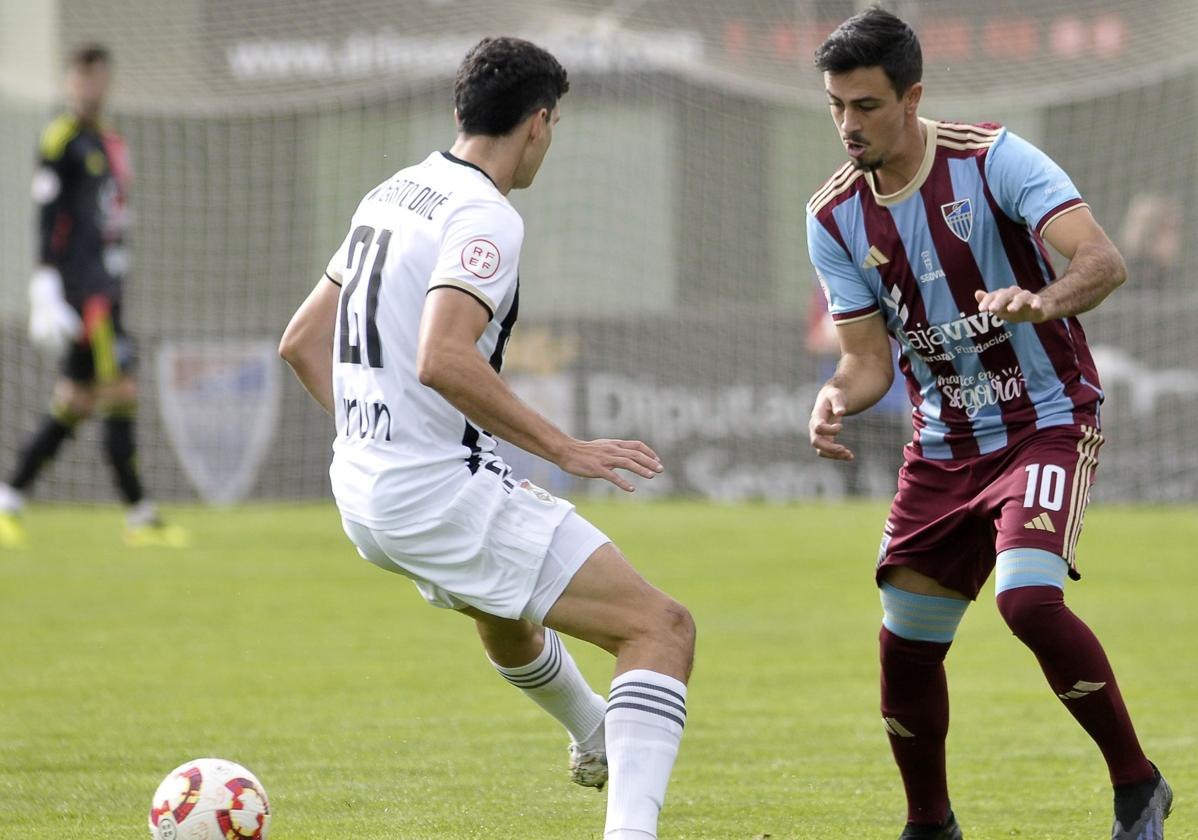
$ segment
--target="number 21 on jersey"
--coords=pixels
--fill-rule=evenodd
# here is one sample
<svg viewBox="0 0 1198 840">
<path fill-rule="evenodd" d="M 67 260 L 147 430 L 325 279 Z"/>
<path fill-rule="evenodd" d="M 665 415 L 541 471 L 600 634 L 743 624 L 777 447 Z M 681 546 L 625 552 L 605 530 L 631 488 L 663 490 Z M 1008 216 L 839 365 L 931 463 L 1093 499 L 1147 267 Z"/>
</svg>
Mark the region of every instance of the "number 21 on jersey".
<svg viewBox="0 0 1198 840">
<path fill-rule="evenodd" d="M 340 363 L 363 364 L 373 368 L 383 368 L 383 354 L 377 324 L 377 316 L 382 273 L 392 232 L 386 229 L 377 231 L 373 227 L 362 225 L 353 231 L 347 252 L 347 269 L 354 269 L 353 278 L 343 287 L 339 301 L 339 327 L 340 339 L 337 358 Z M 375 255 L 365 287 L 364 318 L 359 322 L 360 304 L 353 299 L 358 292 L 372 245 L 376 246 Z M 351 320 L 354 328 L 351 335 Z"/>
</svg>

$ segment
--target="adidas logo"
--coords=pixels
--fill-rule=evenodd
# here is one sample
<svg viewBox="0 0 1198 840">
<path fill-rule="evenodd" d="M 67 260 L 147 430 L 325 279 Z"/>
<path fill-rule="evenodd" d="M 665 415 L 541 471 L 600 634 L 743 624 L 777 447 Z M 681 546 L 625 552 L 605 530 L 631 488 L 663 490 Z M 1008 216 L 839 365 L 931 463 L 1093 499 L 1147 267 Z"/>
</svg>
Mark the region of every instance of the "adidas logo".
<svg viewBox="0 0 1198 840">
<path fill-rule="evenodd" d="M 1023 528 L 1045 531 L 1052 533 L 1057 532 L 1046 512 L 1043 512 L 1025 524 Z"/>
<path fill-rule="evenodd" d="M 911 738 L 915 737 L 913 733 L 905 727 L 894 717 L 883 717 L 883 723 L 887 732 L 898 737 L 907 738 Z"/>
<path fill-rule="evenodd" d="M 1076 699 L 1087 696 L 1092 693 L 1101 689 L 1105 686 L 1106 682 L 1091 682 L 1079 679 L 1069 691 L 1057 695 L 1062 700 Z"/>
<path fill-rule="evenodd" d="M 875 268 L 890 262 L 888 258 L 875 246 L 871 246 L 866 259 L 862 264 L 862 268 L 867 269 Z"/>
</svg>

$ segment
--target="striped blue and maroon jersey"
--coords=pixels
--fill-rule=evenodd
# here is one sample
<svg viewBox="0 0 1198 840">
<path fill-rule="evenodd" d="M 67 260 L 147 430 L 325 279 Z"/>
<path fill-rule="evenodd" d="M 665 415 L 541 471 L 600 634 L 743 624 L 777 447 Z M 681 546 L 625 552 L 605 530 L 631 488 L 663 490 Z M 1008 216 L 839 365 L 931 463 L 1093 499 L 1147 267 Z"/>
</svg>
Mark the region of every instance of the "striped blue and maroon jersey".
<svg viewBox="0 0 1198 840">
<path fill-rule="evenodd" d="M 873 176 L 847 163 L 812 197 L 807 208 L 808 248 L 834 318 L 840 325 L 880 313 L 902 350 L 899 361 L 913 406 L 914 446 L 925 458 L 959 458 L 1000 450 L 1020 431 L 1084 422 L 1094 425 L 1102 392 L 1082 328 L 1075 318 L 1011 325 L 991 314 L 978 312 L 974 292 L 1014 285 L 1037 292 L 1056 279 L 1041 234 L 1060 215 L 1086 205 L 1067 174 L 1045 154 L 1020 137 L 995 124 L 972 125 L 924 120 L 927 131 L 926 154 L 914 179 L 898 193 L 878 195 Z"/>
</svg>

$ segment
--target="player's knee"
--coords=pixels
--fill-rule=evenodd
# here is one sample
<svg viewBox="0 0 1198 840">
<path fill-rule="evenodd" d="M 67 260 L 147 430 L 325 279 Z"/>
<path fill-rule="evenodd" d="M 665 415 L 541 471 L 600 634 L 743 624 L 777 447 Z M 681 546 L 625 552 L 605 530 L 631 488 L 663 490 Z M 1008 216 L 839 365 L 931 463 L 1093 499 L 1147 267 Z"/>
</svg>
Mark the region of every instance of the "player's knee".
<svg viewBox="0 0 1198 840">
<path fill-rule="evenodd" d="M 1063 592 L 1055 587 L 1049 586 L 1033 586 L 1008 589 L 998 594 L 996 601 L 1000 614 L 1014 635 L 1021 639 L 1034 633 L 1059 610 L 1064 609 Z"/>
<path fill-rule="evenodd" d="M 130 377 L 125 377 L 113 384 L 108 391 L 107 398 L 114 406 L 136 406 L 139 394 L 138 387 L 136 381 Z"/>
<path fill-rule="evenodd" d="M 102 414 L 106 419 L 122 421 L 131 421 L 135 419 L 137 412 L 138 405 L 135 399 L 127 400 L 122 399 L 120 400 L 111 400 L 105 401 L 102 405 Z"/>
<path fill-rule="evenodd" d="M 646 644 L 658 646 L 668 646 L 674 649 L 689 652 L 694 650 L 695 626 L 693 618 L 687 608 L 668 596 L 658 592 L 651 605 L 636 609 L 633 620 L 623 634 L 623 643 Z"/>
<path fill-rule="evenodd" d="M 655 611 L 655 617 L 653 635 L 656 639 L 670 643 L 673 647 L 690 655 L 694 649 L 696 633 L 695 623 L 692 614 L 684 605 L 664 595 L 662 603 Z"/>
<path fill-rule="evenodd" d="M 883 674 L 890 673 L 901 673 L 913 668 L 934 668 L 942 664 L 952 643 L 904 638 L 890 630 L 883 624 L 879 634 L 879 657 Z"/>
<path fill-rule="evenodd" d="M 1068 566 L 1061 556 L 1044 550 L 1021 548 L 1000 552 L 997 558 L 995 574 L 997 606 L 1002 617 L 1014 634 L 1024 640 L 1055 613 L 1064 608 L 1063 592 Z"/>
<path fill-rule="evenodd" d="M 52 410 L 56 416 L 70 419 L 72 424 L 87 419 L 92 415 L 95 405 L 95 395 L 93 390 L 87 387 L 68 382 L 63 382 L 55 389 L 52 401 Z"/>
<path fill-rule="evenodd" d="M 50 415 L 60 424 L 68 429 L 72 433 L 80 422 L 86 419 L 87 414 L 81 414 L 67 401 L 55 397 L 51 402 L 49 408 Z"/>
<path fill-rule="evenodd" d="M 996 599 L 998 609 L 1001 616 L 1014 635 L 1019 636 L 1023 635 L 1033 623 L 1037 610 L 1037 606 L 1023 596 L 1026 591 L 1019 589 L 1013 589 L 999 594 Z"/>
<path fill-rule="evenodd" d="M 545 643 L 545 632 L 543 628 L 527 620 L 488 619 L 483 621 L 476 617 L 476 626 L 484 648 L 493 663 L 502 667 L 518 667 L 526 664 L 536 658 Z"/>
<path fill-rule="evenodd" d="M 681 645 L 687 649 L 693 651 L 696 637 L 696 626 L 693 616 L 687 607 L 678 602 L 672 600 L 667 608 L 675 636 Z"/>
</svg>

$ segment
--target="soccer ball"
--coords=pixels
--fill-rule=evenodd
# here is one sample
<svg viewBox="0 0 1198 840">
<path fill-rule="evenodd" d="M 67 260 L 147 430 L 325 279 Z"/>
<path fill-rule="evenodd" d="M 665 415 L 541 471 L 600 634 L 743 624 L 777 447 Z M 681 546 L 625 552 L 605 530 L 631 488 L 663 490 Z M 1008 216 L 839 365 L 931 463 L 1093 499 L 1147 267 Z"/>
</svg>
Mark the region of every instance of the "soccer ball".
<svg viewBox="0 0 1198 840">
<path fill-rule="evenodd" d="M 247 769 L 233 762 L 215 758 L 203 758 L 187 762 L 169 773 L 155 792 L 148 818 L 149 827 L 153 840 L 266 840 L 270 824 L 270 809 L 265 790 L 257 778 Z"/>
</svg>

